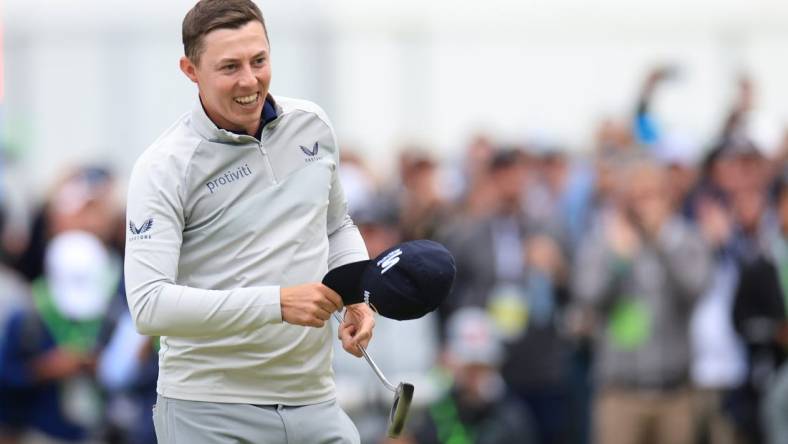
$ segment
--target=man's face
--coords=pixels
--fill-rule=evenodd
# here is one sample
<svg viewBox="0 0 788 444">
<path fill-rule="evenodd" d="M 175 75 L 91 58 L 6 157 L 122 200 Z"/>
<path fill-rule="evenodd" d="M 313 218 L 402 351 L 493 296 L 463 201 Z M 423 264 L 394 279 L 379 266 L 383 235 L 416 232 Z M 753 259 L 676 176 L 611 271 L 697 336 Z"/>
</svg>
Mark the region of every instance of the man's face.
<svg viewBox="0 0 788 444">
<path fill-rule="evenodd" d="M 625 173 L 622 177 L 624 181 L 621 185 L 626 193 L 628 208 L 635 221 L 652 234 L 656 234 L 663 224 L 672 213 L 671 201 L 668 187 L 666 174 L 662 167 L 652 165 L 636 167 L 632 170 Z"/>
<path fill-rule="evenodd" d="M 518 163 L 500 168 L 494 172 L 492 176 L 497 186 L 499 198 L 505 207 L 518 206 L 521 201 L 525 186 L 527 177 L 525 167 Z"/>
<path fill-rule="evenodd" d="M 206 113 L 219 127 L 233 131 L 244 131 L 248 134 L 255 134 L 260 123 L 260 117 L 271 79 L 271 70 L 269 58 L 270 49 L 262 24 L 257 21 L 252 21 L 237 29 L 217 29 L 203 36 L 203 51 L 197 64 L 185 57 L 181 58 L 181 70 L 198 85 L 201 100 Z"/>
</svg>

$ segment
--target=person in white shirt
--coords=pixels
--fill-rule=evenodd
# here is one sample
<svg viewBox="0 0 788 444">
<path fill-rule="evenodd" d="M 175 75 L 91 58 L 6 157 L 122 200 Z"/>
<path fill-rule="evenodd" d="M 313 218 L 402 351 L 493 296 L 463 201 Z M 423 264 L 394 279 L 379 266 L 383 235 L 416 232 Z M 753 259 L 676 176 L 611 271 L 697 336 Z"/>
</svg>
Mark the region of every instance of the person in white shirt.
<svg viewBox="0 0 788 444">
<path fill-rule="evenodd" d="M 362 238 L 347 213 L 347 204 L 338 175 L 339 150 L 334 131 L 323 111 L 315 103 L 269 95 L 271 76 L 270 48 L 262 13 L 251 0 L 201 0 L 188 12 L 183 23 L 184 56 L 180 60 L 181 71 L 198 86 L 199 98 L 192 112 L 185 114 L 143 153 L 134 166 L 129 185 L 125 266 L 127 297 L 136 328 L 144 335 L 161 336 L 160 367 L 154 421 L 159 442 L 358 443 L 355 426 L 336 404 L 332 367 L 332 329 L 327 321 L 333 312 L 343 308 L 342 297 L 319 282 L 329 269 L 368 258 Z M 367 304 L 348 305 L 338 334 L 346 351 L 358 357 L 371 338 L 375 317 Z"/>
</svg>

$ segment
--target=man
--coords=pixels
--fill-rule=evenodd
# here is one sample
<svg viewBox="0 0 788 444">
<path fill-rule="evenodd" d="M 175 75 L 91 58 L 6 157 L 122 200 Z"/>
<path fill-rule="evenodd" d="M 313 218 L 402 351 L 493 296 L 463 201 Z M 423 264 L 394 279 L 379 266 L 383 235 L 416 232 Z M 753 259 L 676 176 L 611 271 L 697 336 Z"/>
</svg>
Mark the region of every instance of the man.
<svg viewBox="0 0 788 444">
<path fill-rule="evenodd" d="M 111 253 L 96 236 L 88 232 L 71 230 L 59 234 L 48 243 L 44 259 L 44 274 L 33 282 L 31 290 L 31 306 L 24 306 L 13 312 L 0 330 L 0 425 L 0 443 L 25 442 L 34 437 L 42 442 L 85 442 L 96 438 L 103 416 L 98 388 L 94 377 L 96 357 L 101 345 L 101 328 L 109 303 L 116 291 L 119 268 Z"/>
<path fill-rule="evenodd" d="M 785 418 L 785 408 L 788 404 L 788 319 L 788 214 L 788 176 L 784 173 L 777 177 L 774 186 L 773 221 L 765 221 L 764 215 L 768 210 L 767 192 L 762 188 L 742 189 L 733 195 L 733 207 L 737 217 L 739 236 L 748 238 L 749 257 L 745 256 L 740 265 L 740 276 L 733 300 L 732 317 L 735 328 L 746 348 L 747 368 L 745 380 L 733 394 L 738 402 L 732 416 L 741 428 L 748 442 L 783 443 L 787 439 L 784 435 L 788 422 Z"/>
<path fill-rule="evenodd" d="M 262 12 L 249 0 L 201 0 L 187 14 L 182 25 L 185 56 L 179 61 L 183 73 L 198 86 L 199 99 L 192 112 L 183 116 L 138 158 L 129 183 L 126 283 L 128 302 L 137 328 L 142 334 L 160 336 L 158 396 L 154 417 L 159 442 L 358 443 L 358 431 L 335 402 L 329 317 L 343 306 L 340 296 L 318 282 L 329 269 L 368 258 L 363 241 L 347 214 L 347 204 L 337 175 L 338 148 L 332 127 L 320 107 L 305 101 L 272 97 L 268 91 L 271 78 L 270 49 Z M 375 320 L 366 304 L 348 305 L 339 334 L 345 350 L 357 356 L 370 339 Z"/>
<path fill-rule="evenodd" d="M 500 364 L 500 373 L 509 388 L 530 411 L 538 442 L 563 443 L 571 429 L 567 427 L 569 406 L 566 365 L 569 354 L 569 344 L 561 335 L 560 319 L 567 301 L 564 280 L 566 265 L 558 243 L 550 236 L 535 229 L 525 216 L 524 208 L 527 174 L 523 152 L 508 149 L 495 152 L 488 166 L 489 179 L 497 195 L 491 201 L 491 214 L 471 222 L 465 221 L 446 231 L 446 241 L 455 256 L 459 273 L 449 301 L 440 307 L 446 314 L 467 306 L 482 307 L 487 311 L 499 332 L 504 346 L 503 360 Z"/>
<path fill-rule="evenodd" d="M 519 400 L 503 379 L 499 371 L 504 358 L 505 350 L 494 323 L 483 309 L 476 307 L 463 307 L 454 312 L 447 321 L 447 338 L 442 360 L 451 381 L 450 387 L 418 417 L 414 419 L 411 436 L 406 437 L 406 442 L 424 444 L 463 443 L 472 444 L 525 444 L 550 441 L 537 439 L 530 413 Z"/>
<path fill-rule="evenodd" d="M 596 443 L 692 443 L 692 413 L 689 386 L 690 351 L 688 334 L 689 318 L 694 302 L 706 288 L 711 276 L 712 258 L 708 247 L 696 230 L 677 215 L 668 192 L 667 176 L 663 168 L 649 159 L 632 159 L 620 173 L 615 204 L 600 212 L 599 219 L 582 243 L 577 257 L 573 279 L 573 291 L 580 309 L 592 314 L 596 321 L 595 356 L 595 379 L 597 384 L 594 405 Z"/>
</svg>

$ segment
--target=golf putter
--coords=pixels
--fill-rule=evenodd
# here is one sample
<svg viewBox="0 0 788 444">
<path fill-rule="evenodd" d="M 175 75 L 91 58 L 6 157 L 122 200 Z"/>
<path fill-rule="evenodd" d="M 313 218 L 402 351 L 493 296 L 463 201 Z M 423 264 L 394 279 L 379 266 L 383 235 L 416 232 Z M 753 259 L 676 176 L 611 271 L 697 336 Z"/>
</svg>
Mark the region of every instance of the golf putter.
<svg viewBox="0 0 788 444">
<path fill-rule="evenodd" d="M 398 437 L 402 432 L 412 400 L 414 391 L 414 387 L 411 383 L 401 382 L 396 386 L 389 382 L 382 372 L 367 352 L 364 347 L 358 345 L 363 356 L 378 378 L 386 388 L 394 393 L 394 398 L 389 417 L 389 425 L 387 431 L 388 436 L 392 438 Z M 333 312 L 334 317 L 340 324 L 344 321 L 337 312 Z"/>
</svg>

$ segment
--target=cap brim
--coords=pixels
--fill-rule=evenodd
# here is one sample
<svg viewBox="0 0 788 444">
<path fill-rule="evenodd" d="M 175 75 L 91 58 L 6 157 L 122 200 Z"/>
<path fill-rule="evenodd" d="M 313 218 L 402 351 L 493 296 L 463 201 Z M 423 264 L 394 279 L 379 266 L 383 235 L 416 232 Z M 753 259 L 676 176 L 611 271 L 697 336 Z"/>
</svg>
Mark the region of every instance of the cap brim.
<svg viewBox="0 0 788 444">
<path fill-rule="evenodd" d="M 367 266 L 371 261 L 365 260 L 346 264 L 331 270 L 324 276 L 322 283 L 333 290 L 340 295 L 343 301 L 344 305 L 348 305 L 357 303 L 364 302 L 364 298 L 361 289 L 361 278 Z"/>
</svg>

